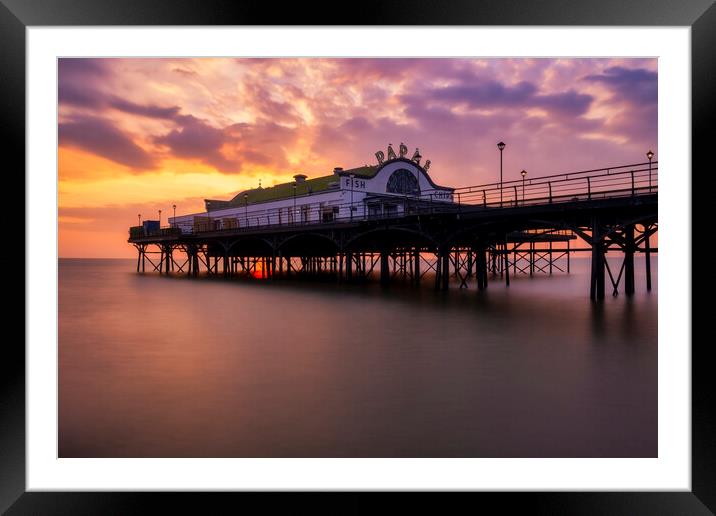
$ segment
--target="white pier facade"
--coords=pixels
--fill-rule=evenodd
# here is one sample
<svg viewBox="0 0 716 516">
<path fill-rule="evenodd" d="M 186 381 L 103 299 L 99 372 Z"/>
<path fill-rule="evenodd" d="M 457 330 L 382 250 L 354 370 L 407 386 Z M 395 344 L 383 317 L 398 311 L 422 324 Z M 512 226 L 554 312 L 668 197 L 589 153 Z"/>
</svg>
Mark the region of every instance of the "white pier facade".
<svg viewBox="0 0 716 516">
<path fill-rule="evenodd" d="M 169 218 L 170 226 L 181 228 L 182 233 L 257 226 L 320 222 L 330 222 L 338 219 L 349 220 L 399 216 L 424 207 L 429 204 L 453 202 L 453 188 L 440 186 L 433 182 L 426 169 L 418 161 L 400 156 L 380 163 L 347 170 L 337 167 L 332 174 L 311 179 L 302 174 L 296 174 L 293 181 L 269 187 L 246 190 L 227 201 L 206 199 L 204 212 L 183 215 Z"/>
</svg>

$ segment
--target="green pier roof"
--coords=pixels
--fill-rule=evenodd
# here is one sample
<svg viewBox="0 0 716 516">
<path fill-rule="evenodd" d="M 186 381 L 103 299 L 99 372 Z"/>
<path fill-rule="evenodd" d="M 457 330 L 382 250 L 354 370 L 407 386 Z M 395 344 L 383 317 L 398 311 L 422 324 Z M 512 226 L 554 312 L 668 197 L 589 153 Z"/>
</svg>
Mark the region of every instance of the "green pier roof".
<svg viewBox="0 0 716 516">
<path fill-rule="evenodd" d="M 206 200 L 207 207 L 211 210 L 216 210 L 239 206 L 249 205 L 294 197 L 293 185 L 296 185 L 295 195 L 300 196 L 318 193 L 329 190 L 339 188 L 340 176 L 334 173 L 330 175 L 322 176 L 298 182 L 290 182 L 278 184 L 270 187 L 249 189 L 238 193 L 229 201 L 217 200 Z M 341 175 L 348 175 L 352 174 L 358 177 L 372 177 L 379 166 L 366 165 L 361 167 L 341 171 Z"/>
</svg>

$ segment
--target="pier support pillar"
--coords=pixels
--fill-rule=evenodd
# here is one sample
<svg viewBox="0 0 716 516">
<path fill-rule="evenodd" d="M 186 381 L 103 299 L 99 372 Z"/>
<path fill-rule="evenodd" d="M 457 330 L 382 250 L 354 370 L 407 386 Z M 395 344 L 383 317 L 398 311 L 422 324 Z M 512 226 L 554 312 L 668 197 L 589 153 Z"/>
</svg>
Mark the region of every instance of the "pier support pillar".
<svg viewBox="0 0 716 516">
<path fill-rule="evenodd" d="M 650 246 L 650 226 L 644 226 L 645 240 L 644 238 L 645 259 L 646 285 L 647 291 L 651 291 L 651 266 L 650 257 L 651 253 Z"/>
<path fill-rule="evenodd" d="M 625 227 L 624 235 L 625 239 L 624 254 L 624 270 L 625 292 L 626 295 L 633 295 L 635 290 L 634 259 L 634 253 L 635 249 L 634 242 L 634 225 L 629 225 Z"/>
<path fill-rule="evenodd" d="M 139 272 L 140 270 L 140 266 L 142 258 L 143 248 L 143 246 L 136 246 L 136 247 L 138 251 L 138 255 L 136 271 Z"/>
<path fill-rule="evenodd" d="M 509 257 L 509 253 L 507 241 L 507 237 L 505 234 L 504 245 L 504 254 L 503 252 L 504 260 L 504 265 L 505 284 L 508 288 L 510 284 L 509 262 L 508 257 Z"/>
<path fill-rule="evenodd" d="M 381 284 L 385 285 L 389 284 L 390 279 L 389 260 L 389 254 L 387 250 L 382 250 L 380 254 L 380 280 Z"/>
<path fill-rule="evenodd" d="M 442 256 L 442 276 L 441 274 L 442 282 L 442 287 L 441 285 L 442 290 L 448 290 L 449 285 L 449 281 L 450 273 L 449 275 L 450 256 L 450 252 L 449 247 L 443 251 Z"/>
<path fill-rule="evenodd" d="M 434 285 L 435 290 L 439 290 L 441 285 L 441 277 L 442 263 L 440 250 L 436 251 L 435 274 L 435 287 Z"/>
<path fill-rule="evenodd" d="M 605 259 L 600 227 L 598 218 L 594 217 L 592 220 L 592 234 L 591 243 L 592 251 L 591 270 L 590 293 L 590 299 L 595 300 L 603 300 L 605 295 Z"/>
<path fill-rule="evenodd" d="M 477 289 L 480 291 L 487 289 L 487 280 L 488 276 L 487 271 L 487 255 L 486 257 L 487 249 L 482 245 L 478 245 L 476 249 L 475 258 L 475 275 L 477 282 Z"/>
<path fill-rule="evenodd" d="M 350 281 L 351 279 L 352 281 L 353 273 L 353 264 L 354 256 L 352 252 L 347 252 L 345 256 L 346 256 L 346 280 Z"/>
<path fill-rule="evenodd" d="M 413 280 L 415 285 L 418 286 L 420 283 L 421 278 L 421 274 L 420 267 L 421 267 L 420 260 L 420 252 L 419 248 L 415 248 L 413 255 Z"/>
<path fill-rule="evenodd" d="M 534 273 L 535 257 L 535 246 L 533 241 L 532 240 L 529 244 L 529 253 L 530 259 L 529 266 L 529 271 L 530 277 L 532 277 Z"/>
</svg>

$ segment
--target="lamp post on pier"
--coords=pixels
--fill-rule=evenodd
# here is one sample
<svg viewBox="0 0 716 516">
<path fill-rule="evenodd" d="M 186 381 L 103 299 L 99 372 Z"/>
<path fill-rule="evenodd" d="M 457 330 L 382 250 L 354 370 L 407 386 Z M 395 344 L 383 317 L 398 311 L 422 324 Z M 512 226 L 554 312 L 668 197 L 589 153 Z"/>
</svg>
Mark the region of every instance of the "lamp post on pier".
<svg viewBox="0 0 716 516">
<path fill-rule="evenodd" d="M 159 225 L 160 229 L 161 227 L 161 215 L 162 211 L 160 208 L 158 211 Z"/>
<path fill-rule="evenodd" d="M 353 216 L 354 207 L 353 204 L 353 191 L 354 179 L 355 175 L 354 174 L 350 174 L 351 189 L 350 190 L 350 219 L 352 222 Z"/>
<path fill-rule="evenodd" d="M 527 174 L 528 173 L 524 170 L 523 169 L 520 173 L 522 177 L 522 194 L 523 206 L 525 202 L 525 178 Z"/>
<path fill-rule="evenodd" d="M 248 228 L 248 194 L 246 193 L 244 193 L 245 209 L 245 224 Z"/>
<path fill-rule="evenodd" d="M 292 220 L 295 224 L 296 220 L 296 193 L 297 185 L 295 181 L 292 185 L 293 191 L 293 209 Z"/>
<path fill-rule="evenodd" d="M 649 161 L 649 192 L 651 192 L 652 184 L 652 160 L 654 156 L 654 154 L 650 149 L 646 154 L 647 157 Z"/>
<path fill-rule="evenodd" d="M 176 204 L 174 204 L 172 205 L 173 211 L 173 226 L 171 227 L 176 227 Z"/>
<path fill-rule="evenodd" d="M 138 214 L 138 224 L 139 226 L 143 225 L 141 223 L 141 214 Z"/>
<path fill-rule="evenodd" d="M 502 189 L 503 181 L 503 151 L 506 146 L 507 145 L 501 141 L 496 145 L 500 152 L 500 207 L 502 207 L 503 197 Z"/>
</svg>

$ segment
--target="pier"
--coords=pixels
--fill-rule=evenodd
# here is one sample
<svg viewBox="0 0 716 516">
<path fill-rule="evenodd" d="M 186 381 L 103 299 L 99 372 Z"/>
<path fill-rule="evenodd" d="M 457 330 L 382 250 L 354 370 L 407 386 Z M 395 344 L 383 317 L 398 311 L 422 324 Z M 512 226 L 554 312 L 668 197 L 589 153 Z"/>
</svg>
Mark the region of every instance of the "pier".
<svg viewBox="0 0 716 516">
<path fill-rule="evenodd" d="M 211 223 L 211 211 L 206 214 L 207 224 L 188 232 L 172 225 L 149 231 L 143 226 L 130 227 L 128 240 L 137 250 L 136 272 L 175 273 L 193 277 L 202 274 L 255 278 L 322 277 L 341 282 L 359 282 L 377 276 L 384 286 L 399 280 L 420 286 L 429 274 L 433 288 L 447 290 L 451 280 L 455 286 L 482 291 L 499 282 L 509 287 L 511 276 L 569 273 L 572 252 L 589 252 L 591 257 L 591 272 L 588 290 L 591 299 L 597 301 L 622 292 L 628 296 L 635 292 L 635 254 L 644 254 L 647 290 L 651 290 L 651 254 L 659 250 L 650 246 L 650 237 L 658 231 L 658 162 L 649 162 L 553 175 L 457 188 L 453 191 L 452 202 L 437 201 L 427 190 L 417 197 L 401 196 L 402 212 L 370 213 L 356 203 L 346 203 L 334 212 L 350 214 L 315 220 L 292 215 L 288 220 L 274 219 L 270 213 L 257 218 L 254 225 L 216 229 Z M 614 269 L 605 257 L 618 254 L 620 266 Z"/>
</svg>

